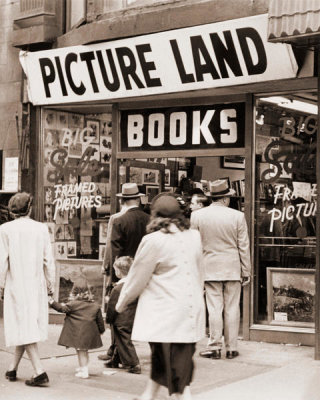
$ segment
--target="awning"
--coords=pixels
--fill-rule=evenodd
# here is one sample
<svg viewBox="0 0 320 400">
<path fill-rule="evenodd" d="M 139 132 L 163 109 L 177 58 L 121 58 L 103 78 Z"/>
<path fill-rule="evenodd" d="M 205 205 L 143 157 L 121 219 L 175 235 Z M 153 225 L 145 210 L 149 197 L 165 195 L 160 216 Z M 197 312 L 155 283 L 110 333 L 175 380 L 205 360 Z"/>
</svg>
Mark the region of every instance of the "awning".
<svg viewBox="0 0 320 400">
<path fill-rule="evenodd" d="M 268 31 L 268 41 L 273 42 L 283 42 L 306 46 L 320 45 L 320 0 L 269 0 Z"/>
</svg>

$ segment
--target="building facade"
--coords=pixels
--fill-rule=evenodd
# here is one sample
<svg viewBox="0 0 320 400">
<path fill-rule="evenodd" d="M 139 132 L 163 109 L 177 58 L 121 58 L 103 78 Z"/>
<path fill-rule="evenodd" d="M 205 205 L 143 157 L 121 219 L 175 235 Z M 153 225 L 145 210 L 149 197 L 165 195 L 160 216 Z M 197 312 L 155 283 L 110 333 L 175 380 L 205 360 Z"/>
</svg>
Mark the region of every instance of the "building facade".
<svg viewBox="0 0 320 400">
<path fill-rule="evenodd" d="M 85 274 L 97 288 L 102 302 L 104 291 L 100 271 L 109 214 L 117 211 L 116 194 L 124 181 L 135 181 L 146 195 L 144 201 L 148 204 L 159 191 L 187 192 L 194 187 L 206 188 L 208 181 L 226 177 L 237 193 L 233 206 L 245 212 L 250 234 L 253 269 L 252 286 L 244 289 L 242 303 L 242 331 L 245 339 L 286 343 L 314 344 L 315 337 L 317 249 L 317 144 L 318 98 L 317 60 L 309 46 L 269 42 L 270 6 L 268 0 L 250 1 L 189 0 L 24 1 L 14 2 L 10 49 L 20 61 L 24 74 L 18 82 L 22 94 L 13 101 L 18 111 L 16 154 L 20 163 L 20 186 L 35 194 L 35 218 L 48 223 L 57 262 L 58 276 L 56 294 L 63 301 L 75 275 Z M 3 167 L 11 154 L 3 145 Z M 5 167 L 1 179 L 7 179 Z"/>
</svg>

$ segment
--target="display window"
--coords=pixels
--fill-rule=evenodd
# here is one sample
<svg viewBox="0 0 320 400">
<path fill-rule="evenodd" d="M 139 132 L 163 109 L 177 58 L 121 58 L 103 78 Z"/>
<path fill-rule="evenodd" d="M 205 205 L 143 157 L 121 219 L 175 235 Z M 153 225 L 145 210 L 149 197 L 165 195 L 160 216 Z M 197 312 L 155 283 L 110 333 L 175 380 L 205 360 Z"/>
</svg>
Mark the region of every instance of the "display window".
<svg viewBox="0 0 320 400">
<path fill-rule="evenodd" d="M 256 164 L 255 193 L 255 305 L 255 322 L 276 325 L 303 326 L 314 326 L 315 267 L 316 263 L 316 200 L 317 196 L 316 175 L 317 96 L 312 93 L 302 93 L 272 97 L 263 97 L 256 100 L 255 153 Z"/>
<path fill-rule="evenodd" d="M 43 219 L 48 226 L 55 254 L 56 260 L 63 260 L 79 258 L 97 260 L 102 260 L 105 247 L 107 226 L 110 213 L 110 191 L 111 187 L 110 174 L 110 169 L 112 138 L 112 129 L 111 114 L 84 114 L 48 109 L 43 109 L 42 114 L 43 161 L 43 190 L 44 212 Z"/>
</svg>

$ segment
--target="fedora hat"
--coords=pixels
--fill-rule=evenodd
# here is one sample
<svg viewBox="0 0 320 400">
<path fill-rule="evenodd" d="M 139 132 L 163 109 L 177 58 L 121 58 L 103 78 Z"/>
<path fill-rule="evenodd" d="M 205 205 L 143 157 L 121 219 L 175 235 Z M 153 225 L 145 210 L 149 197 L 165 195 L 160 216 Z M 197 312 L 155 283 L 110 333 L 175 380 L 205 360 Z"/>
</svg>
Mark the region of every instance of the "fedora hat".
<svg viewBox="0 0 320 400">
<path fill-rule="evenodd" d="M 138 187 L 136 183 L 124 183 L 122 186 L 121 193 L 115 195 L 124 199 L 136 198 L 138 197 L 145 196 L 145 194 L 140 193 Z"/>
<path fill-rule="evenodd" d="M 229 197 L 234 195 L 236 191 L 230 188 L 229 189 L 228 181 L 225 179 L 219 179 L 212 182 L 209 182 L 209 186 L 210 194 L 213 198 L 224 197 Z"/>
</svg>

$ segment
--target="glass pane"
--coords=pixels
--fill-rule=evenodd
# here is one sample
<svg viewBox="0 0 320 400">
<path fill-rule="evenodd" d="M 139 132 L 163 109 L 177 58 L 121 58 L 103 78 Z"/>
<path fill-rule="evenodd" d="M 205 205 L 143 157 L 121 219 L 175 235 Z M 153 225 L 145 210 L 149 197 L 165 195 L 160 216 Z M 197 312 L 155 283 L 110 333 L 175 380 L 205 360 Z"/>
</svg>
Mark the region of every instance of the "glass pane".
<svg viewBox="0 0 320 400">
<path fill-rule="evenodd" d="M 316 233 L 316 171 L 315 167 L 316 143 L 317 107 L 307 102 L 296 101 L 291 97 L 271 97 L 259 99 L 256 104 L 256 192 L 255 204 L 256 220 L 255 231 L 256 251 L 255 258 L 256 274 L 255 289 L 256 303 L 255 318 L 257 322 L 285 325 L 308 325 L 314 323 L 314 309 L 313 305 L 315 285 L 314 280 Z"/>
<path fill-rule="evenodd" d="M 43 182 L 44 188 L 44 220 L 47 224 L 50 232 L 56 259 L 82 258 L 95 259 L 102 259 L 106 239 L 105 234 L 110 211 L 110 167 L 112 136 L 111 114 L 102 114 L 88 115 L 51 110 L 44 110 L 43 117 L 44 160 Z"/>
</svg>

